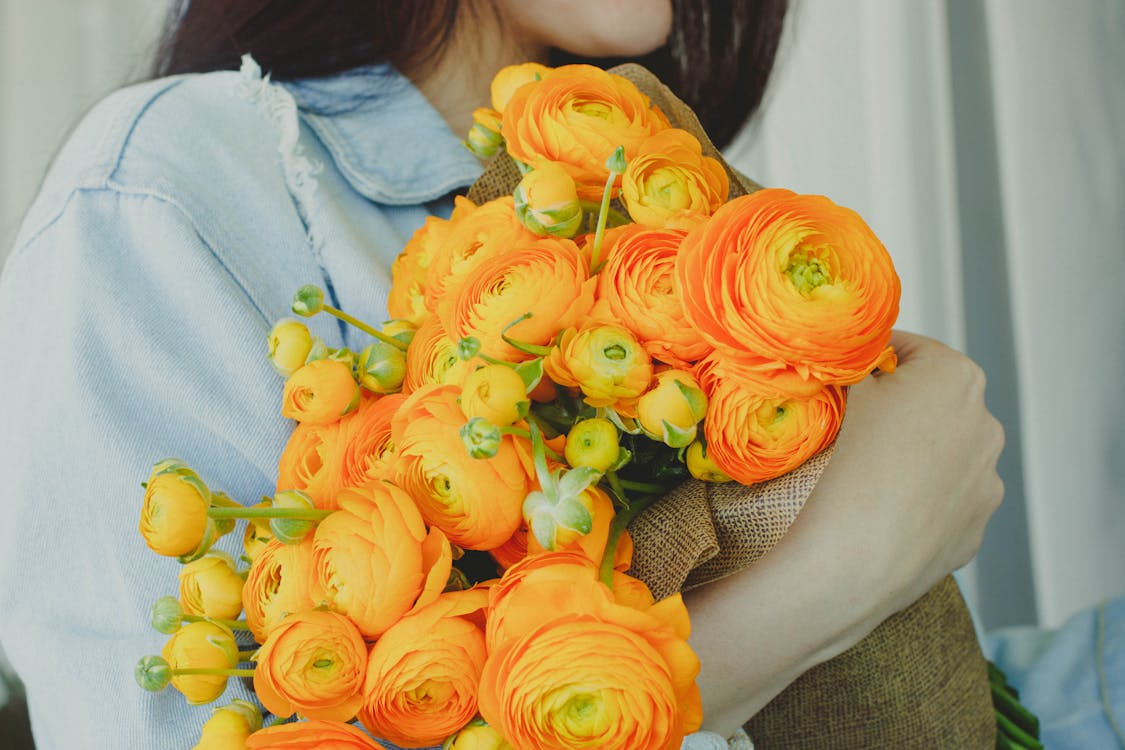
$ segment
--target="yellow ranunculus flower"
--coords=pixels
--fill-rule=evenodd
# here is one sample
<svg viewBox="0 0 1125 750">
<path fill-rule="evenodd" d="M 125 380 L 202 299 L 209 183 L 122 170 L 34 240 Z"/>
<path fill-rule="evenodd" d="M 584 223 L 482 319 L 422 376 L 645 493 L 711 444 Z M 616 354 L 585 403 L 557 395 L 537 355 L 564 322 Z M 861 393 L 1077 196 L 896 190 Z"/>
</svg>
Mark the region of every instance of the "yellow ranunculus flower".
<svg viewBox="0 0 1125 750">
<path fill-rule="evenodd" d="M 211 621 L 201 621 L 188 624 L 171 636 L 161 652 L 171 669 L 234 669 L 238 663 L 238 649 L 232 631 L 225 626 Z M 184 695 L 188 703 L 195 705 L 208 703 L 216 699 L 224 692 L 228 679 L 227 675 L 176 675 L 171 678 L 171 684 Z"/>
<path fill-rule="evenodd" d="M 478 416 L 498 427 L 510 426 L 521 418 L 520 411 L 520 403 L 527 404 L 528 399 L 524 382 L 513 368 L 500 364 L 489 364 L 477 370 L 466 378 L 460 398 L 460 407 L 469 421 Z"/>
<path fill-rule="evenodd" d="M 649 387 L 653 373 L 652 361 L 647 352 L 628 329 L 612 324 L 597 324 L 578 331 L 567 329 L 563 334 L 558 346 L 544 360 L 544 367 L 548 376 L 559 385 L 580 388 L 585 395 L 586 404 L 597 407 L 610 406 L 629 413 L 635 400 Z"/>
<path fill-rule="evenodd" d="M 259 710 L 251 703 L 241 700 L 235 700 L 230 704 L 216 709 L 212 717 L 203 725 L 200 741 L 192 750 L 245 750 L 247 737 L 262 728 L 262 716 Z"/>
<path fill-rule="evenodd" d="M 642 143 L 635 157 L 629 162 L 622 180 L 622 197 L 633 220 L 640 224 L 658 228 L 666 227 L 672 221 L 682 221 L 684 216 L 709 216 L 725 202 L 729 191 L 729 181 L 725 170 L 718 160 L 703 155 L 700 143 L 693 135 L 684 130 L 668 129 L 652 135 Z"/>
<path fill-rule="evenodd" d="M 442 750 L 513 750 L 512 746 L 508 743 L 498 731 L 486 723 L 478 721 L 473 723 L 450 738 L 443 745 Z"/>
<path fill-rule="evenodd" d="M 179 574 L 179 591 L 180 603 L 185 614 L 221 619 L 236 619 L 242 611 L 242 594 L 243 580 L 235 570 L 233 561 L 226 553 L 212 552 L 204 557 L 184 565 Z"/>
<path fill-rule="evenodd" d="M 569 465 L 573 467 L 587 466 L 605 472 L 617 460 L 620 449 L 618 428 L 606 418 L 593 418 L 579 421 L 571 429 L 567 436 L 565 447 L 565 457 Z"/>
<path fill-rule="evenodd" d="M 641 396 L 636 405 L 637 419 L 648 432 L 659 437 L 673 447 L 683 447 L 693 438 L 696 424 L 706 416 L 707 397 L 694 377 L 683 370 L 670 369 L 657 374 L 654 385 Z"/>
<path fill-rule="evenodd" d="M 243 537 L 243 548 L 245 555 L 252 563 L 264 549 L 273 538 L 269 523 L 269 519 L 265 518 L 249 519 Z M 272 500 L 267 499 L 249 507 L 254 508 L 267 508 L 272 507 Z"/>
<path fill-rule="evenodd" d="M 582 222 L 582 210 L 573 178 L 558 164 L 548 161 L 538 161 L 530 172 L 523 176 L 514 193 L 515 213 L 527 228 L 539 235 L 549 235 L 571 239 L 577 232 Z"/>
<path fill-rule="evenodd" d="M 722 471 L 709 455 L 705 454 L 703 441 L 696 440 L 688 448 L 685 455 L 685 462 L 689 471 L 695 479 L 715 483 L 720 483 L 731 481 L 730 477 Z"/>
<path fill-rule="evenodd" d="M 269 358 L 276 371 L 284 377 L 288 377 L 295 371 L 304 365 L 312 348 L 312 337 L 306 325 L 295 318 L 283 318 L 275 324 L 268 337 Z"/>
<path fill-rule="evenodd" d="M 525 84 L 543 78 L 551 69 L 539 63 L 530 62 L 521 64 L 505 66 L 494 77 L 490 87 L 491 101 L 493 110 L 501 114 L 516 90 Z"/>
<path fill-rule="evenodd" d="M 285 383 L 281 415 L 308 424 L 323 424 L 335 421 L 358 406 L 360 398 L 360 389 L 347 363 L 331 359 L 313 361 L 295 371 Z"/>
<path fill-rule="evenodd" d="M 142 507 L 139 530 L 149 548 L 160 555 L 176 557 L 197 556 L 203 554 L 217 536 L 216 524 L 206 515 L 211 503 L 211 492 L 193 471 L 172 458 L 156 465 L 147 483 Z"/>
</svg>

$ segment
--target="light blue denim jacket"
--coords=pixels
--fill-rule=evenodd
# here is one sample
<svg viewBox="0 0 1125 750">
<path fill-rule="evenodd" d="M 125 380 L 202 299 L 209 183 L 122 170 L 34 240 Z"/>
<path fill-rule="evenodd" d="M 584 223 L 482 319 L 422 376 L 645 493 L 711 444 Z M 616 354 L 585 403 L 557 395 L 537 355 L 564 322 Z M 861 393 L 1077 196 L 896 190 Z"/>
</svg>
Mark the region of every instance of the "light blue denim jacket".
<svg viewBox="0 0 1125 750">
<path fill-rule="evenodd" d="M 148 608 L 158 596 L 176 593 L 178 562 L 151 554 L 137 532 L 142 483 L 155 460 L 174 455 L 190 463 L 211 486 L 249 503 L 272 491 L 278 458 L 292 426 L 279 415 L 281 382 L 264 356 L 266 334 L 300 284 L 321 283 L 334 304 L 370 321 L 384 319 L 392 260 L 427 215 L 449 210 L 448 194 L 471 184 L 481 168 L 418 91 L 388 67 L 374 67 L 327 79 L 275 86 L 248 60 L 241 73 L 225 72 L 156 80 L 114 93 L 91 111 L 61 151 L 27 216 L 0 283 L 0 351 L 4 351 L 0 509 L 0 641 L 26 686 L 39 750 L 189 748 L 210 712 L 187 704 L 176 690 L 147 694 L 134 683 L 131 671 L 139 656 L 159 652 L 166 638 L 149 626 Z M 313 320 L 311 327 L 331 345 L 360 346 L 361 340 L 331 320 Z M 220 703 L 248 694 L 241 682 L 233 679 Z M 234 534 L 219 545 L 237 554 Z"/>
</svg>

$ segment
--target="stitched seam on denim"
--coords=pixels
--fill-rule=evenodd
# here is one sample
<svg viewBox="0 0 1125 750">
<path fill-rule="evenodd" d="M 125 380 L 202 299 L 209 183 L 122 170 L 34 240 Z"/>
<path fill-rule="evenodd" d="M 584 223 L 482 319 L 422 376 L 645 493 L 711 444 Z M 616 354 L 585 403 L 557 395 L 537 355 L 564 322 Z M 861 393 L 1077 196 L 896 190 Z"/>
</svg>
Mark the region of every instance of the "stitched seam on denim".
<svg viewBox="0 0 1125 750">
<path fill-rule="evenodd" d="M 1125 749 L 1125 735 L 1116 720 L 1110 700 L 1107 677 L 1105 673 L 1104 664 L 1105 618 L 1104 610 L 1106 605 L 1102 603 L 1097 607 L 1095 658 L 1099 687 L 1100 698 L 1104 712 L 1120 746 Z"/>
<path fill-rule="evenodd" d="M 111 166 L 105 177 L 103 184 L 108 185 L 113 179 L 119 169 L 129 143 L 141 119 L 157 100 L 184 82 L 185 76 L 178 76 L 168 80 L 166 85 L 151 95 L 135 113 L 117 149 Z"/>
<path fill-rule="evenodd" d="M 192 229 L 203 245 L 219 265 L 227 274 L 261 317 L 267 327 L 272 325 L 270 318 L 251 293 L 247 284 L 230 267 L 215 249 L 216 245 L 203 232 L 199 226 L 180 203 L 167 195 L 148 190 L 129 188 L 111 182 L 103 187 L 76 187 L 70 192 L 59 211 L 42 229 L 38 230 L 23 243 L 12 251 L 9 262 L 14 262 L 17 257 L 25 253 L 47 230 L 59 221 L 76 195 L 83 193 L 93 194 L 106 193 L 121 197 L 149 198 L 175 209 Z"/>
</svg>

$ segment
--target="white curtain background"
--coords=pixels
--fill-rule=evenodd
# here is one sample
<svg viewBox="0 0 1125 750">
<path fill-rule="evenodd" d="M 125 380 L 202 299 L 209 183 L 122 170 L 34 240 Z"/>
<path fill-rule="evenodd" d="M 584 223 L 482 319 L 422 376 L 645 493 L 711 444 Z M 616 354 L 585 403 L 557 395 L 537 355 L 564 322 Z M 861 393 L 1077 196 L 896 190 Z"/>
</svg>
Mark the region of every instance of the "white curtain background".
<svg viewBox="0 0 1125 750">
<path fill-rule="evenodd" d="M 1125 591 L 1125 402 L 1120 383 L 1125 364 L 1125 0 L 796 0 L 765 111 L 729 151 L 735 164 L 765 184 L 824 194 L 862 213 L 891 251 L 904 282 L 900 326 L 939 338 L 981 361 L 989 375 L 988 404 L 1007 426 L 1008 444 L 1001 462 L 1008 498 L 992 523 L 968 582 L 987 625 L 1061 623 L 1072 611 Z M 148 0 L 0 0 L 0 258 L 9 250 L 19 222 L 54 151 L 85 109 L 111 88 L 142 75 L 167 3 Z"/>
</svg>

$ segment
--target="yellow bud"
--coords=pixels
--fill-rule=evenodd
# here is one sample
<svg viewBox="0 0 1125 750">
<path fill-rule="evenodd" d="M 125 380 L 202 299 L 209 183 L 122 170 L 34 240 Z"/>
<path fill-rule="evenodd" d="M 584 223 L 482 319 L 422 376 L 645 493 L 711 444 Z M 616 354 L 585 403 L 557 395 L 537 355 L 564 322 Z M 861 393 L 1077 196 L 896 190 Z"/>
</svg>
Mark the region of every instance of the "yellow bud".
<svg viewBox="0 0 1125 750">
<path fill-rule="evenodd" d="M 508 743 L 496 729 L 482 722 L 474 722 L 447 740 L 443 746 L 443 750 L 513 750 L 512 746 Z"/>
<path fill-rule="evenodd" d="M 538 63 L 531 62 L 503 67 L 495 76 L 490 86 L 492 108 L 501 114 L 516 90 L 525 84 L 544 78 L 552 69 Z"/>
<path fill-rule="evenodd" d="M 357 407 L 360 399 L 360 389 L 348 364 L 332 359 L 323 359 L 308 363 L 293 373 L 286 382 L 283 396 L 282 415 L 304 423 L 325 424 L 333 422 Z"/>
<path fill-rule="evenodd" d="M 687 372 L 671 369 L 658 373 L 651 388 L 641 396 L 636 405 L 637 419 L 648 432 L 658 436 L 663 434 L 665 421 L 682 430 L 691 430 L 706 414 L 707 398 L 695 378 Z"/>
<path fill-rule="evenodd" d="M 582 221 L 582 210 L 573 178 L 557 163 L 546 161 L 538 161 L 530 172 L 523 176 L 514 193 L 514 203 L 517 216 L 526 227 L 537 234 L 571 238 L 577 233 Z"/>
<path fill-rule="evenodd" d="M 704 446 L 700 440 L 691 444 L 686 451 L 685 462 L 692 476 L 702 481 L 714 483 L 720 483 L 731 481 L 731 477 L 727 476 L 714 462 L 711 458 L 705 455 Z"/>
<path fill-rule="evenodd" d="M 488 108 L 479 108 L 473 111 L 474 124 L 470 128 L 465 144 L 474 155 L 481 159 L 486 159 L 496 154 L 505 142 L 500 130 L 500 113 Z"/>
<path fill-rule="evenodd" d="M 283 318 L 276 323 L 268 336 L 269 358 L 276 371 L 283 377 L 287 377 L 304 365 L 312 348 L 312 337 L 306 325 L 295 318 Z"/>
<path fill-rule="evenodd" d="M 632 333 L 621 326 L 605 324 L 593 326 L 574 333 L 573 329 L 564 332 L 559 345 L 544 362 L 545 369 L 552 380 L 561 385 L 579 387 L 585 396 L 585 402 L 595 407 L 610 406 L 637 398 L 647 389 L 652 379 L 653 368 L 651 358 Z"/>
<path fill-rule="evenodd" d="M 238 649 L 232 632 L 226 627 L 212 621 L 201 621 L 188 624 L 171 636 L 161 653 L 172 669 L 234 669 L 238 662 Z M 224 692 L 228 678 L 224 675 L 176 675 L 171 678 L 172 685 L 183 694 L 189 703 L 195 705 L 212 702 Z"/>
<path fill-rule="evenodd" d="M 207 514 L 211 501 L 210 491 L 194 472 L 184 467 L 168 471 L 154 470 L 147 484 L 142 507 L 139 530 L 149 548 L 160 555 L 178 557 L 202 555 L 218 535 L 215 526 Z"/>
<path fill-rule="evenodd" d="M 273 538 L 268 517 L 257 519 L 249 519 L 243 537 L 243 547 L 245 555 L 252 563 Z M 272 507 L 272 500 L 266 499 L 250 507 L 255 508 L 267 508 Z"/>
<path fill-rule="evenodd" d="M 567 436 L 565 448 L 565 458 L 571 467 L 587 466 L 602 472 L 607 471 L 617 460 L 620 450 L 618 429 L 610 420 L 602 418 L 595 418 L 579 421 L 573 426 Z"/>
<path fill-rule="evenodd" d="M 184 612 L 188 614 L 219 619 L 236 619 L 242 611 L 242 594 L 243 580 L 235 570 L 234 561 L 223 552 L 212 552 L 204 557 L 184 565 L 179 574 L 179 590 L 180 602 Z"/>
<path fill-rule="evenodd" d="M 236 700 L 226 706 L 216 709 L 212 717 L 203 726 L 199 743 L 191 750 L 245 750 L 245 744 L 250 734 L 262 728 L 262 716 L 259 710 L 248 701 Z"/>
<path fill-rule="evenodd" d="M 526 408 L 528 401 L 525 385 L 522 379 L 513 368 L 500 364 L 489 364 L 473 372 L 465 381 L 460 399 L 460 406 L 468 420 L 479 417 L 498 427 L 510 426 L 523 417 L 520 410 Z"/>
</svg>

